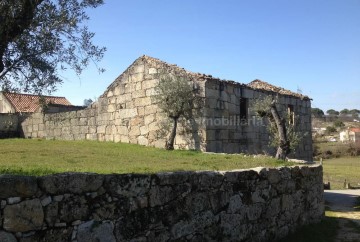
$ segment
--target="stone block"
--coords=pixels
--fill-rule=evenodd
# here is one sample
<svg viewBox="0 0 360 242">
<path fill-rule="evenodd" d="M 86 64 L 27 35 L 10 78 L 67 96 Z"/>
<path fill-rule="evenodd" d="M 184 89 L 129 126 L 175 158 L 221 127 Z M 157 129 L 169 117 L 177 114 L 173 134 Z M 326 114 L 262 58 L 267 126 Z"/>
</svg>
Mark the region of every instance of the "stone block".
<svg viewBox="0 0 360 242">
<path fill-rule="evenodd" d="M 85 192 L 93 192 L 97 190 L 101 186 L 103 182 L 103 176 L 101 175 L 89 173 L 63 173 L 59 174 L 52 175 L 39 177 L 38 180 L 39 185 L 42 189 L 45 192 L 56 195 L 57 194 L 73 193 L 78 194 Z"/>
<path fill-rule="evenodd" d="M 142 89 L 148 89 L 153 88 L 157 86 L 159 81 L 157 79 L 153 79 L 151 80 L 146 80 L 142 82 Z"/>
<path fill-rule="evenodd" d="M 149 125 L 151 123 L 155 120 L 155 114 L 149 114 L 148 116 L 147 114 L 144 118 L 144 123 L 145 125 Z"/>
<path fill-rule="evenodd" d="M 148 126 L 141 126 L 140 129 L 140 134 L 142 135 L 146 135 L 149 131 Z"/>
<path fill-rule="evenodd" d="M 149 97 L 146 97 L 142 98 L 138 98 L 134 100 L 134 103 L 135 107 L 142 106 L 147 106 L 151 105 L 151 98 Z"/>
<path fill-rule="evenodd" d="M 157 105 L 150 105 L 146 107 L 145 110 L 145 115 L 152 114 L 156 113 L 159 109 Z"/>
<path fill-rule="evenodd" d="M 101 241 L 112 242 L 116 242 L 116 239 L 113 233 L 114 227 L 114 225 L 110 222 L 104 222 L 99 224 L 99 222 L 96 222 L 92 220 L 79 225 L 78 230 L 76 237 L 77 241 L 80 242 L 94 242 Z"/>
<path fill-rule="evenodd" d="M 17 241 L 16 237 L 12 234 L 4 231 L 0 231 L 0 241 L 5 242 L 17 242 Z"/>
<path fill-rule="evenodd" d="M 155 68 L 149 68 L 148 70 L 148 74 L 156 74 L 157 73 L 157 69 Z"/>
<path fill-rule="evenodd" d="M 134 66 L 133 66 L 131 70 L 131 73 L 143 73 L 145 72 L 145 68 L 144 64 L 138 64 Z"/>
<path fill-rule="evenodd" d="M 148 143 L 148 139 L 143 136 L 139 136 L 137 139 L 139 145 L 142 145 L 147 146 L 149 142 Z"/>
<path fill-rule="evenodd" d="M 144 73 L 135 73 L 137 74 L 132 74 L 131 77 L 131 82 L 136 82 L 134 83 L 139 82 L 140 82 L 144 80 Z"/>
<path fill-rule="evenodd" d="M 116 104 L 109 104 L 107 109 L 108 110 L 106 111 L 111 113 L 116 111 Z"/>
<path fill-rule="evenodd" d="M 146 94 L 145 92 L 146 96 L 146 97 L 150 97 L 156 95 L 156 92 L 154 88 L 149 88 L 151 89 L 146 89 Z"/>
<path fill-rule="evenodd" d="M 104 125 L 100 125 L 102 126 L 97 126 L 97 133 L 100 134 L 105 134 L 106 130 L 106 126 Z"/>
<path fill-rule="evenodd" d="M 140 134 L 140 128 L 136 126 L 132 126 L 134 127 L 130 127 L 129 136 L 135 137 L 133 136 L 139 136 Z"/>
<path fill-rule="evenodd" d="M 143 90 L 142 87 L 142 83 L 141 82 L 137 82 L 135 88 L 136 91 Z"/>
<path fill-rule="evenodd" d="M 121 86 L 116 86 L 114 89 L 114 95 L 117 96 L 121 95 Z"/>
<path fill-rule="evenodd" d="M 117 126 L 117 133 L 121 135 L 128 135 L 128 130 L 127 126 Z"/>
<path fill-rule="evenodd" d="M 112 90 L 109 90 L 106 95 L 108 97 L 112 97 L 114 95 Z"/>
<path fill-rule="evenodd" d="M 25 232 L 33 230 L 40 230 L 42 227 L 44 218 L 44 214 L 42 206 L 39 199 L 35 199 L 31 200 L 27 200 L 17 204 L 13 205 L 9 205 L 4 208 L 4 217 L 3 228 L 8 231 L 17 232 Z"/>
<path fill-rule="evenodd" d="M 146 90 L 136 90 L 138 91 L 134 91 L 132 94 L 132 98 L 141 98 L 146 96 L 145 91 Z"/>
<path fill-rule="evenodd" d="M 7 198 L 7 204 L 11 204 L 9 205 L 19 203 L 21 200 L 21 198 L 19 197 L 9 197 L 11 198 Z"/>
<path fill-rule="evenodd" d="M 129 143 L 130 141 L 128 136 L 126 135 L 121 135 L 120 137 L 120 141 L 123 143 Z"/>
<path fill-rule="evenodd" d="M 135 117 L 137 114 L 137 109 L 135 108 L 131 108 L 133 109 L 125 109 L 119 110 L 119 114 L 120 118 L 128 118 Z"/>
<path fill-rule="evenodd" d="M 4 175 L 0 175 L 0 198 L 16 197 L 20 197 L 25 198 L 35 195 L 38 190 L 38 186 L 37 184 L 36 177 L 28 176 L 22 176 Z"/>
</svg>

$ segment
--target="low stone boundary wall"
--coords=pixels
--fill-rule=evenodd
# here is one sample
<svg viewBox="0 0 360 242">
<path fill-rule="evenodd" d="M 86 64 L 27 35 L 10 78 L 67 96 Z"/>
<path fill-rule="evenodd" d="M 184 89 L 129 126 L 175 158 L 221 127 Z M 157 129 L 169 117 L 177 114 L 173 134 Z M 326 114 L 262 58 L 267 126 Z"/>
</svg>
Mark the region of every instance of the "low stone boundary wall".
<svg viewBox="0 0 360 242">
<path fill-rule="evenodd" d="M 297 166 L 278 168 L 256 168 L 252 170 L 244 170 L 221 172 L 185 172 L 163 173 L 147 175 L 123 174 L 102 175 L 87 173 L 67 173 L 38 177 L 6 175 L 0 175 L 0 198 L 1 202 L 0 219 L 0 241 L 14 242 L 45 241 L 76 241 L 80 242 L 103 241 L 109 242 L 116 241 L 272 241 L 285 236 L 299 226 L 320 221 L 324 216 L 322 170 L 322 166 Z"/>
</svg>

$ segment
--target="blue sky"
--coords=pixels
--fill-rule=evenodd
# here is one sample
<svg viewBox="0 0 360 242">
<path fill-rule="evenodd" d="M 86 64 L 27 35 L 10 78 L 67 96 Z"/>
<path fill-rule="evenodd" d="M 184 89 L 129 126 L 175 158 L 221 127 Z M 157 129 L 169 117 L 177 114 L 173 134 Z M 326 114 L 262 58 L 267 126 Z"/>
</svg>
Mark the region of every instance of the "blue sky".
<svg viewBox="0 0 360 242">
<path fill-rule="evenodd" d="M 90 20 L 88 23 L 90 30 L 96 33 L 94 40 L 96 44 L 107 47 L 106 55 L 99 65 L 107 70 L 100 75 L 92 65 L 79 77 L 70 72 L 62 73 L 66 80 L 54 95 L 65 96 L 75 105 L 82 105 L 85 98 L 99 97 L 111 83 L 138 57 L 145 54 L 185 68 L 191 71 L 209 74 L 224 79 L 247 83 L 255 79 L 259 79 L 296 92 L 298 88 L 313 99 L 312 106 L 326 110 L 332 108 L 338 110 L 345 108 L 360 108 L 360 0 L 303 0 L 299 1 L 279 0 L 250 0 L 246 1 L 236 0 L 205 0 L 154 0 L 150 1 L 140 0 L 127 1 L 119 0 L 105 0 L 105 5 L 89 11 Z"/>
</svg>

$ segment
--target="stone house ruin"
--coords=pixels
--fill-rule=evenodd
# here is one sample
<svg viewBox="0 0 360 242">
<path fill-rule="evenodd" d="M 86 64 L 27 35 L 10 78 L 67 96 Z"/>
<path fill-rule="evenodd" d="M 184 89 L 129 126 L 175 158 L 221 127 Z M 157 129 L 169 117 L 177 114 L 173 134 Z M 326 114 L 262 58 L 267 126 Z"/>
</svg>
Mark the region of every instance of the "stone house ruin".
<svg viewBox="0 0 360 242">
<path fill-rule="evenodd" d="M 208 75 L 191 72 L 179 67 L 148 56 L 142 56 L 127 68 L 106 90 L 95 103 L 83 110 L 53 113 L 41 112 L 35 113 L 23 122 L 22 126 L 25 137 L 73 140 L 92 140 L 121 142 L 160 147 L 164 147 L 166 138 L 160 136 L 163 122 L 166 118 L 152 97 L 155 93 L 155 88 L 159 80 L 159 72 L 165 72 L 169 74 L 185 76 L 194 82 L 194 86 L 204 98 L 203 114 L 200 118 L 178 125 L 178 134 L 175 141 L 175 148 L 182 149 L 195 149 L 210 152 L 232 153 L 271 154 L 276 150 L 269 146 L 269 133 L 263 120 L 258 119 L 251 110 L 252 101 L 265 95 L 277 96 L 279 111 L 293 117 L 290 122 L 296 123 L 299 131 L 310 134 L 304 138 L 295 152 L 292 158 L 312 160 L 311 115 L 311 101 L 309 97 L 280 88 L 258 80 L 245 84 L 229 81 L 221 80 Z"/>
</svg>

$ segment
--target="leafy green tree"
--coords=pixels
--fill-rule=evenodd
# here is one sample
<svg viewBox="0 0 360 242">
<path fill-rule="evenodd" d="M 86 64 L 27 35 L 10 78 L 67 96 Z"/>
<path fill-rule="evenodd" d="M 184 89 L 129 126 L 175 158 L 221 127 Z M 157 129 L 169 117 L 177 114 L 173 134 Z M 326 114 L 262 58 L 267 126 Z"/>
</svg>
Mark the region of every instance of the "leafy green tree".
<svg viewBox="0 0 360 242">
<path fill-rule="evenodd" d="M 353 109 L 348 112 L 353 115 L 352 116 L 352 117 L 357 118 L 359 117 L 360 111 L 360 110 L 356 109 Z"/>
<path fill-rule="evenodd" d="M 72 69 L 78 74 L 92 62 L 96 63 L 102 59 L 105 49 L 97 46 L 92 43 L 94 33 L 90 32 L 85 23 L 89 18 L 86 13 L 86 8 L 95 8 L 104 3 L 103 0 L 21 0 L 15 1 L 11 0 L 0 0 L 0 85 L 3 90 L 21 91 L 37 93 L 50 92 L 56 89 L 56 85 L 60 84 L 64 81 L 59 74 L 59 70 Z M 100 67 L 98 71 L 103 71 Z"/>
<path fill-rule="evenodd" d="M 164 147 L 168 150 L 174 150 L 174 141 L 176 136 L 178 123 L 181 117 L 185 118 L 186 120 L 190 120 L 197 116 L 201 110 L 203 106 L 203 98 L 200 96 L 198 88 L 194 88 L 194 81 L 187 78 L 183 76 L 175 76 L 167 74 L 160 74 L 160 80 L 157 86 L 155 87 L 156 93 L 153 97 L 157 104 L 172 122 L 172 128 L 168 139 Z"/>
<path fill-rule="evenodd" d="M 345 115 L 350 114 L 350 110 L 345 108 L 346 109 L 344 109 L 340 111 L 340 115 Z"/>
<path fill-rule="evenodd" d="M 300 133 L 296 131 L 296 126 L 289 121 L 289 114 L 279 113 L 277 105 L 278 105 L 277 98 L 270 96 L 265 97 L 261 97 L 253 102 L 252 107 L 256 114 L 260 117 L 266 117 L 268 120 L 270 125 L 269 125 L 268 129 L 272 137 L 271 145 L 278 148 L 275 157 L 275 158 L 285 160 L 288 155 L 297 147 L 303 137 Z M 305 136 L 306 134 L 302 134 Z"/>
<path fill-rule="evenodd" d="M 311 108 L 311 112 L 314 117 L 323 117 L 324 115 L 324 114 L 323 110 L 322 110 L 318 108 Z"/>
<path fill-rule="evenodd" d="M 336 116 L 339 115 L 339 112 L 333 109 L 330 109 L 326 111 L 327 114 L 332 116 Z"/>
</svg>

